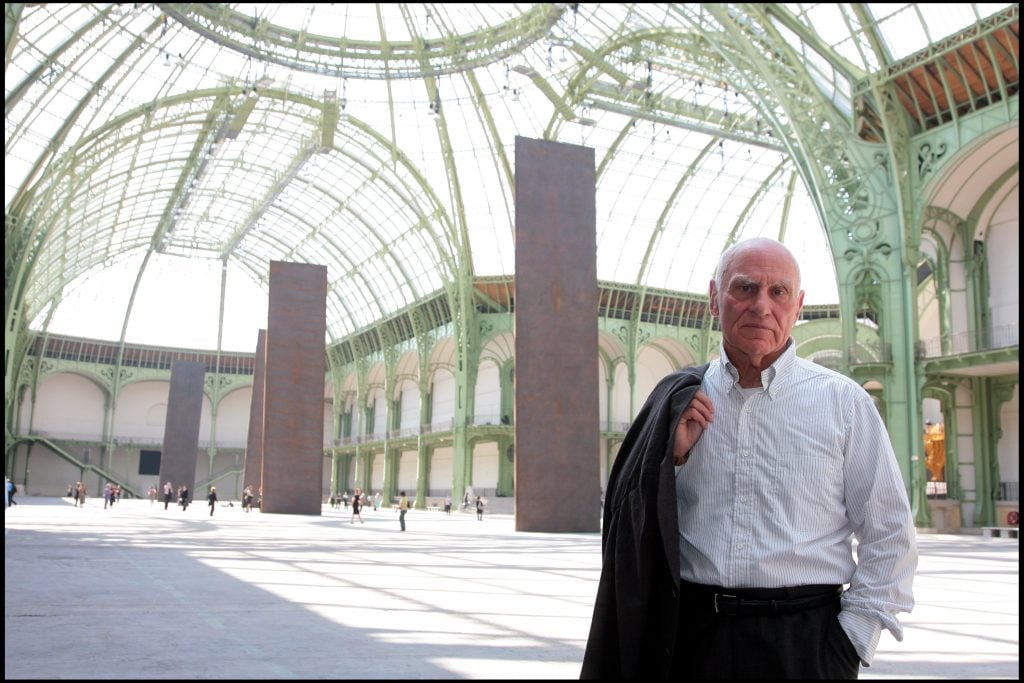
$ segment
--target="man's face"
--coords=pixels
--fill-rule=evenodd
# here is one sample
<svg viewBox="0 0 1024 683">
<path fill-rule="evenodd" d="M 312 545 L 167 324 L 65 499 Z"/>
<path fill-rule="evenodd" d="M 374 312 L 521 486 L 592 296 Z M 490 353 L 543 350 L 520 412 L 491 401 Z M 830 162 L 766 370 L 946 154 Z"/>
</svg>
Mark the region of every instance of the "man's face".
<svg viewBox="0 0 1024 683">
<path fill-rule="evenodd" d="M 745 355 L 755 364 L 763 367 L 773 362 L 785 347 L 802 306 L 804 292 L 799 288 L 799 277 L 796 266 L 788 252 L 776 245 L 760 244 L 738 250 L 726 265 L 722 278 L 722 292 L 717 291 L 716 283 L 711 281 L 710 311 L 720 319 L 726 351 Z"/>
</svg>

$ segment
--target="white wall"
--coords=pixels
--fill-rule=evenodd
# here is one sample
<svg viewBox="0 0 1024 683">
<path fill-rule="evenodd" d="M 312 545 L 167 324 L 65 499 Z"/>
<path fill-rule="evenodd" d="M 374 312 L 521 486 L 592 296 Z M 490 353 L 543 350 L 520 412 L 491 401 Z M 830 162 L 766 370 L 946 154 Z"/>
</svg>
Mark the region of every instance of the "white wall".
<svg viewBox="0 0 1024 683">
<path fill-rule="evenodd" d="M 81 376 L 69 373 L 46 375 L 40 383 L 34 407 L 27 399 L 22 406 L 21 428 L 27 432 L 30 427 L 37 433 L 44 433 L 63 438 L 80 438 L 84 440 L 100 440 L 102 435 L 104 402 L 102 389 L 95 383 Z"/>
<path fill-rule="evenodd" d="M 658 382 L 666 376 L 678 369 L 662 352 L 651 347 L 645 347 L 640 350 L 637 365 L 634 410 L 634 415 L 630 415 L 630 421 L 644 404 Z"/>
<path fill-rule="evenodd" d="M 430 475 L 428 489 L 435 490 L 450 490 L 452 486 L 453 476 L 453 447 L 439 447 L 433 451 L 430 469 Z"/>
<path fill-rule="evenodd" d="M 497 489 L 499 474 L 499 454 L 496 442 L 484 442 L 476 445 L 473 452 L 472 487 L 479 489 Z"/>
<path fill-rule="evenodd" d="M 384 485 L 385 467 L 385 457 L 383 453 L 379 453 L 372 455 L 371 484 L 369 493 L 375 493 L 382 490 Z"/>
<path fill-rule="evenodd" d="M 417 482 L 418 480 L 418 466 L 417 451 L 403 451 L 400 455 L 398 468 L 397 485 L 397 491 L 405 490 L 411 498 L 415 495 Z"/>
<path fill-rule="evenodd" d="M 216 438 L 219 445 L 245 448 L 247 439 L 249 418 L 252 395 L 251 387 L 245 387 L 232 391 L 223 397 L 218 406 Z M 328 426 L 325 434 L 330 435 L 330 427 Z M 329 411 L 326 419 L 330 420 Z M 328 420 L 327 425 L 331 424 Z"/>
<path fill-rule="evenodd" d="M 614 383 L 612 393 L 612 417 L 613 423 L 630 423 L 634 417 L 631 413 L 630 395 L 631 389 L 628 378 L 628 372 L 624 363 L 619 363 L 615 365 L 614 374 Z"/>
<path fill-rule="evenodd" d="M 500 397 L 500 370 L 494 361 L 483 361 L 478 368 L 477 381 L 475 389 L 475 422 L 479 424 L 486 423 L 499 424 L 501 414 Z"/>
<path fill-rule="evenodd" d="M 998 335 L 1001 327 L 1009 327 L 1014 330 L 1012 343 L 1016 343 L 1016 329 L 1019 325 L 1019 300 L 1020 296 L 1019 277 L 1019 188 L 1015 187 L 999 204 L 989 224 L 986 251 L 989 264 L 989 276 L 990 280 L 989 297 L 993 332 Z M 997 335 L 995 342 L 1001 342 Z"/>
<path fill-rule="evenodd" d="M 166 418 L 167 404 L 169 393 L 169 382 L 161 381 L 143 381 L 124 386 L 121 390 L 114 417 L 114 433 L 130 437 L 156 439 L 158 443 L 162 443 Z M 205 426 L 201 418 L 199 435 L 208 434 L 208 429 L 202 428 L 209 425 L 208 419 Z"/>
<path fill-rule="evenodd" d="M 420 411 L 420 399 L 418 387 L 416 383 L 407 379 L 402 381 L 400 393 L 400 429 L 414 429 L 419 427 Z"/>
<path fill-rule="evenodd" d="M 448 370 L 439 370 L 434 377 L 433 383 L 432 425 L 439 425 L 446 424 L 453 419 L 455 412 L 455 395 L 456 389 L 454 376 Z"/>
<path fill-rule="evenodd" d="M 377 388 L 372 392 L 370 405 L 372 406 L 374 416 L 372 434 L 383 436 L 388 430 L 386 415 L 387 406 L 383 389 Z"/>
</svg>

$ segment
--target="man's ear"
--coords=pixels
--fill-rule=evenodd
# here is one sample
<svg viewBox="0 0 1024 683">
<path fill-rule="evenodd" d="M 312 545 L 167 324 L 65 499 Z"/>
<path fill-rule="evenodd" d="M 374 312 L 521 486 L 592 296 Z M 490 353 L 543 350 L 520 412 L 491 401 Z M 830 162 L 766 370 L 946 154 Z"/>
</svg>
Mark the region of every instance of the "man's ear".
<svg viewBox="0 0 1024 683">
<path fill-rule="evenodd" d="M 709 308 L 712 315 L 716 317 L 719 317 L 718 295 L 715 280 L 711 279 L 709 286 Z"/>
</svg>

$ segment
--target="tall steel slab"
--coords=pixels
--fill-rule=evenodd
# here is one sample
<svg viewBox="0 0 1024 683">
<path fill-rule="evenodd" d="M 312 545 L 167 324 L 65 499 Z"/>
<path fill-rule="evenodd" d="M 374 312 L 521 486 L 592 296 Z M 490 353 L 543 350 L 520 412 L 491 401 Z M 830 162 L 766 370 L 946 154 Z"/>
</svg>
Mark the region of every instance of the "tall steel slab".
<svg viewBox="0 0 1024 683">
<path fill-rule="evenodd" d="M 205 492 L 194 491 L 205 376 L 205 364 L 201 362 L 176 360 L 172 364 L 160 468 L 160 483 L 170 482 L 175 491 L 182 485 L 187 485 L 190 491 L 190 500 L 198 496 L 205 498 Z"/>
<path fill-rule="evenodd" d="M 517 137 L 515 149 L 516 218 L 515 223 L 515 464 L 516 525 L 517 531 L 555 532 L 592 532 L 600 529 L 600 489 L 595 180 L 594 152 L 591 148 Z"/>
<path fill-rule="evenodd" d="M 320 515 L 323 494 L 325 352 L 326 320 L 327 268 L 320 265 L 271 261 L 270 265 L 268 319 L 266 350 L 261 512 L 272 513 Z"/>
</svg>

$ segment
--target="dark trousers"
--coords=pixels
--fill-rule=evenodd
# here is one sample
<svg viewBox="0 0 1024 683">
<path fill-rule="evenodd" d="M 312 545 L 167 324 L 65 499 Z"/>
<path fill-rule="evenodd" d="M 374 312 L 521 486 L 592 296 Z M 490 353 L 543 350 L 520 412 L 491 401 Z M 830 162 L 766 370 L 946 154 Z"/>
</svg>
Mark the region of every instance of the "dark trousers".
<svg viewBox="0 0 1024 683">
<path fill-rule="evenodd" d="M 399 512 L 400 516 L 400 523 L 401 531 L 406 531 L 405 518 L 407 510 L 403 509 Z"/>
<path fill-rule="evenodd" d="M 837 618 L 840 611 L 840 598 L 838 594 L 824 604 L 788 613 L 776 614 L 764 613 L 765 607 L 732 609 L 722 599 L 716 609 L 713 587 L 700 587 L 682 582 L 677 638 L 670 678 L 734 680 L 753 679 L 857 679 L 861 660 Z M 827 596 L 828 586 L 763 591 L 718 589 L 721 593 L 743 597 L 744 591 L 750 599 L 787 601 L 813 595 L 815 590 Z"/>
</svg>

